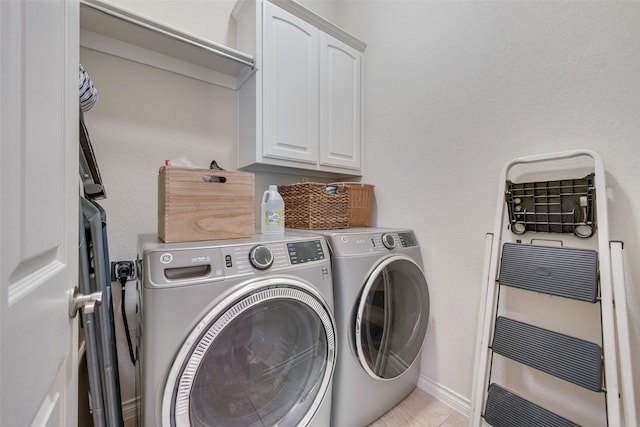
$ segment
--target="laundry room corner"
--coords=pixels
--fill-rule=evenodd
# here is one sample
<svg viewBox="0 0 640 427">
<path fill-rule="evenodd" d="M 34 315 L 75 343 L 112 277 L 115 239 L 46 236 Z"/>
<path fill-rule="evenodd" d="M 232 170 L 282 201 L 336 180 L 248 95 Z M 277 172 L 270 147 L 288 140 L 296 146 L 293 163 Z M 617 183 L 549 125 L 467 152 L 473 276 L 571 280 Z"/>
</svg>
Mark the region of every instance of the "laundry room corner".
<svg viewBox="0 0 640 427">
<path fill-rule="evenodd" d="M 462 414 L 470 412 L 478 324 L 487 234 L 494 230 L 497 203 L 502 199 L 500 173 L 506 163 L 518 157 L 585 148 L 599 153 L 606 165 L 611 239 L 624 241 L 625 265 L 632 354 L 640 353 L 640 247 L 640 199 L 637 195 L 640 122 L 640 80 L 640 6 L 633 2 L 469 2 L 315 0 L 299 2 L 367 42 L 366 54 L 362 56 L 362 176 L 353 178 L 376 185 L 370 227 L 411 227 L 420 245 L 424 275 L 429 287 L 430 309 L 429 322 L 421 355 L 418 386 Z M 236 89 L 199 78 L 190 75 L 128 59 L 106 50 L 82 45 L 79 59 L 99 89 L 99 101 L 85 117 L 108 197 L 102 202 L 109 220 L 110 260 L 136 260 L 139 233 L 157 233 L 158 201 L 158 169 L 168 160 L 183 157 L 206 169 L 214 158 L 223 169 L 236 170 L 239 156 L 239 101 Z M 113 295 L 124 418 L 131 423 L 138 411 L 136 375 L 129 357 L 120 306 L 120 285 L 114 281 Z M 291 184 L 306 181 L 333 182 L 333 178 L 279 172 L 276 168 L 255 173 L 255 225 L 260 224 L 260 195 L 272 184 Z M 227 0 L 217 3 L 215 34 L 206 34 L 206 24 L 192 31 L 233 46 L 236 42 L 229 14 L 235 1 Z M 135 281 L 126 285 L 125 309 L 132 337 L 137 330 Z M 635 390 L 640 390 L 640 363 L 633 361 Z M 597 426 L 601 420 L 596 414 L 590 423 Z"/>
</svg>

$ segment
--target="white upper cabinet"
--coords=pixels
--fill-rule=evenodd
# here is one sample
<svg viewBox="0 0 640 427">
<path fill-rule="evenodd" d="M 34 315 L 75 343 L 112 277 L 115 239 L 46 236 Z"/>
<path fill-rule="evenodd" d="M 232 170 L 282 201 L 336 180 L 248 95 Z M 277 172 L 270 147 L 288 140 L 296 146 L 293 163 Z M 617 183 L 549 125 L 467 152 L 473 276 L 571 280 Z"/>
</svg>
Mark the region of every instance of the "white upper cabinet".
<svg viewBox="0 0 640 427">
<path fill-rule="evenodd" d="M 320 165 L 350 168 L 356 170 L 360 170 L 360 113 L 361 109 L 360 80 L 360 52 L 328 34 L 321 33 L 320 87 L 323 89 L 320 93 Z"/>
<path fill-rule="evenodd" d="M 276 171 L 327 177 L 347 177 L 361 175 L 361 110 L 360 79 L 361 57 L 365 45 L 342 30 L 293 1 L 259 1 L 242 2 L 235 12 L 240 44 L 249 43 L 241 34 L 254 35 L 257 70 L 239 89 L 239 167 L 254 170 Z M 250 52 L 253 46 L 244 46 Z"/>
<path fill-rule="evenodd" d="M 263 149 L 265 157 L 287 159 L 316 165 L 318 161 L 319 114 L 319 32 L 317 28 L 270 3 L 265 3 L 263 74 L 264 88 L 263 92 L 264 120 Z"/>
</svg>

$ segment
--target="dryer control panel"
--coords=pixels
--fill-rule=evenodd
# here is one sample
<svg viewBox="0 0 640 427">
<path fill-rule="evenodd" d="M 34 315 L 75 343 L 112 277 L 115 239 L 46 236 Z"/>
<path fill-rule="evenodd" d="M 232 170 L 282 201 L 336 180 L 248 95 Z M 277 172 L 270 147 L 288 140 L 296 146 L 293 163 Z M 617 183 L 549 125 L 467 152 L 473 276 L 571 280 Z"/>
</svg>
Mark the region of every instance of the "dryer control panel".
<svg viewBox="0 0 640 427">
<path fill-rule="evenodd" d="M 389 253 L 419 246 L 414 232 L 410 230 L 404 231 L 390 231 L 370 233 L 355 233 L 346 231 L 343 233 L 336 233 L 332 235 L 331 244 L 333 252 L 338 256 L 347 255 L 378 253 Z"/>
</svg>

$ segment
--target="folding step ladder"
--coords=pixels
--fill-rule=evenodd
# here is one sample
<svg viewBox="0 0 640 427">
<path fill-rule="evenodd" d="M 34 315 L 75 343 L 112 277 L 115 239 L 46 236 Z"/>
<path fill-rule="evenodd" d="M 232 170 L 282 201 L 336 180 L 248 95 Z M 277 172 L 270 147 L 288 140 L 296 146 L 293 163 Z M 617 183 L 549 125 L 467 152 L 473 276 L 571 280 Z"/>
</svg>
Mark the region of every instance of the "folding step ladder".
<svg viewBox="0 0 640 427">
<path fill-rule="evenodd" d="M 516 159 L 506 164 L 501 174 L 494 232 L 487 235 L 471 403 L 470 426 L 491 425 L 496 427 L 547 426 L 579 426 L 570 416 L 592 418 L 577 412 L 586 406 L 610 427 L 637 426 L 632 374 L 622 248 L 622 242 L 609 241 L 606 184 L 603 164 L 597 153 L 580 150 Z M 579 337 L 558 329 L 566 329 L 591 336 Z M 580 402 L 568 409 L 563 407 L 567 403 Z M 591 321 L 598 327 L 590 329 Z"/>
</svg>

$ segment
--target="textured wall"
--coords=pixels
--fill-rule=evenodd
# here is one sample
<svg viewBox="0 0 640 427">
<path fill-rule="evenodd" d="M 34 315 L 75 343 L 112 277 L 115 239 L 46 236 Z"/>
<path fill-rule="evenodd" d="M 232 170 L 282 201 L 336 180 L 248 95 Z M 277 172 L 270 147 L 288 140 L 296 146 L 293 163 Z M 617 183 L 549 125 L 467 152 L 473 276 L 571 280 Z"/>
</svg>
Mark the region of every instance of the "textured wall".
<svg viewBox="0 0 640 427">
<path fill-rule="evenodd" d="M 640 234 L 640 198 L 638 194 L 640 147 L 640 24 L 640 4 L 633 2 L 508 2 L 348 1 L 341 3 L 340 18 L 354 34 L 368 43 L 364 67 L 364 97 L 365 181 L 376 183 L 377 225 L 414 227 L 421 243 L 432 299 L 431 321 L 422 361 L 422 384 L 459 407 L 468 405 L 472 380 L 474 346 L 485 233 L 493 230 L 500 170 L 507 161 L 522 156 L 582 148 L 596 150 L 603 158 L 608 174 L 611 239 L 624 239 L 633 354 L 640 352 Z M 636 390 L 640 390 L 640 364 L 635 363 Z"/>
</svg>

